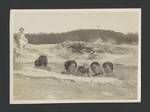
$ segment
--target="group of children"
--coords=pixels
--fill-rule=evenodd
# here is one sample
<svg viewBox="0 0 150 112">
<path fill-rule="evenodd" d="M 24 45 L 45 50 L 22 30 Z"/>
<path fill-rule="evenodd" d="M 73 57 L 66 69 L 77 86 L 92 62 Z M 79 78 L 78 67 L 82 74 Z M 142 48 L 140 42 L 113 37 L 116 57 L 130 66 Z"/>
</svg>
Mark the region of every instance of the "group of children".
<svg viewBox="0 0 150 112">
<path fill-rule="evenodd" d="M 90 77 L 93 76 L 91 77 L 100 76 L 98 77 L 104 76 L 111 77 L 115 77 L 114 73 L 113 72 L 113 63 L 111 62 L 104 62 L 101 67 L 100 63 L 96 61 L 91 63 L 90 66 L 88 64 L 78 65 L 77 66 L 77 62 L 74 60 L 69 60 L 64 63 L 64 65 L 65 71 L 61 72 L 64 74 L 80 76 Z M 20 28 L 18 33 L 15 39 L 16 42 L 16 46 L 18 46 L 22 53 L 23 48 L 25 47 L 28 42 L 27 38 L 25 38 L 24 32 L 24 28 Z M 35 60 L 34 64 L 36 68 L 46 69 L 47 70 L 51 71 L 51 69 L 48 65 L 48 60 L 46 56 L 45 55 L 41 55 L 40 57 L 39 55 L 39 58 Z"/>
<path fill-rule="evenodd" d="M 66 61 L 64 65 L 65 67 L 65 71 L 61 73 L 66 74 L 79 76 L 92 77 L 104 77 L 102 76 L 111 77 L 115 77 L 114 73 L 113 72 L 113 63 L 111 62 L 105 62 L 102 64 L 102 68 L 99 62 L 95 61 L 90 64 L 90 67 L 89 65 L 84 63 L 83 65 L 79 65 L 79 67 L 76 62 L 77 61 L 71 60 L 67 60 L 69 61 Z"/>
<path fill-rule="evenodd" d="M 78 65 L 76 61 L 74 60 L 69 60 L 65 62 L 64 65 L 65 70 L 62 72 L 61 72 L 62 74 L 71 75 L 79 76 L 88 77 L 115 77 L 114 73 L 113 72 L 113 63 L 111 62 L 105 62 L 102 64 L 102 68 L 100 64 L 100 63 L 96 61 L 91 63 L 90 65 L 89 65 L 85 63 L 81 65 Z M 51 69 L 48 65 L 48 60 L 46 56 L 42 55 L 40 56 L 39 57 L 39 58 L 35 60 L 34 64 L 36 68 L 44 69 L 50 71 L 51 71 Z"/>
</svg>

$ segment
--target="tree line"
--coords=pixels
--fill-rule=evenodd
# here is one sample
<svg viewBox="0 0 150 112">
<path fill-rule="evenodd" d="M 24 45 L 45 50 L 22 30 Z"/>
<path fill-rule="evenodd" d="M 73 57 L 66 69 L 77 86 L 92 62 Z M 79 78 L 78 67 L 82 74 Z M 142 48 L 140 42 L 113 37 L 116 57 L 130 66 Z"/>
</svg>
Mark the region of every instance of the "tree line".
<svg viewBox="0 0 150 112">
<path fill-rule="evenodd" d="M 61 33 L 36 33 L 38 34 L 30 33 L 24 35 L 29 39 L 29 43 L 34 44 L 52 44 L 61 43 L 67 40 L 68 41 L 78 41 L 93 42 L 97 40 L 97 39 L 101 39 L 104 43 L 107 42 L 108 42 L 119 45 L 122 44 L 137 44 L 138 42 L 138 34 L 136 33 L 132 33 L 124 34 L 120 32 L 116 32 L 111 30 L 105 30 L 91 29 L 87 29 L 83 30 L 83 29 L 81 30 L 77 30 Z M 14 36 L 16 35 L 15 33 Z"/>
</svg>

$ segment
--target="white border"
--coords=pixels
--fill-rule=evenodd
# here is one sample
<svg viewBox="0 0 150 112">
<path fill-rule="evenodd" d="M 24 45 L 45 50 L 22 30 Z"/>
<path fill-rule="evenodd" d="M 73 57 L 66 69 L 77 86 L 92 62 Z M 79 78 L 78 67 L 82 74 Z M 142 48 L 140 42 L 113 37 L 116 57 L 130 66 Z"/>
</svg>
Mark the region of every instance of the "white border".
<svg viewBox="0 0 150 112">
<path fill-rule="evenodd" d="M 10 12 L 10 36 L 9 40 L 10 44 L 10 80 L 10 104 L 33 104 L 56 103 L 136 103 L 134 102 L 139 103 L 141 102 L 141 8 L 117 8 L 119 9 L 116 8 L 112 9 L 11 9 Z M 17 12 L 23 12 L 21 11 L 30 12 L 40 12 L 38 11 L 47 12 L 77 12 L 75 11 L 81 12 L 88 11 L 101 12 L 99 11 L 105 12 L 124 12 L 138 12 L 139 14 L 139 27 L 138 31 L 139 37 L 138 36 L 139 41 L 138 53 L 138 76 L 137 81 L 138 79 L 137 92 L 137 99 L 131 100 L 14 100 L 13 97 L 13 32 L 14 32 L 13 28 L 14 22 L 13 24 L 14 18 L 14 13 Z"/>
</svg>

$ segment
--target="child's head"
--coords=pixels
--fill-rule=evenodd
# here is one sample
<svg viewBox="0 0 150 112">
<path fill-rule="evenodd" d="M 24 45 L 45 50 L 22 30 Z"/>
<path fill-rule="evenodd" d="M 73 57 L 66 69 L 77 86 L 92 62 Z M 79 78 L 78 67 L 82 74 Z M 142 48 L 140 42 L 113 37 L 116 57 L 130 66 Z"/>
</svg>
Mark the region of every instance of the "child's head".
<svg viewBox="0 0 150 112">
<path fill-rule="evenodd" d="M 83 66 L 78 66 L 78 72 L 83 73 L 83 74 L 88 72 L 86 68 Z"/>
<path fill-rule="evenodd" d="M 89 65 L 86 63 L 81 64 L 87 69 L 89 69 Z"/>
<path fill-rule="evenodd" d="M 97 62 L 92 62 L 90 66 L 92 71 L 96 74 L 103 73 L 103 72 L 99 63 Z"/>
<path fill-rule="evenodd" d="M 34 65 L 37 67 L 47 67 L 48 63 L 48 60 L 46 56 L 45 55 L 41 55 L 38 57 L 39 58 L 34 61 Z"/>
<path fill-rule="evenodd" d="M 111 62 L 104 62 L 103 65 L 104 72 L 107 73 L 113 72 L 113 63 Z"/>
<path fill-rule="evenodd" d="M 72 60 L 67 60 L 69 61 L 66 61 L 64 66 L 65 66 L 66 71 L 73 73 L 76 71 L 77 65 L 76 61 Z"/>
<path fill-rule="evenodd" d="M 41 64 L 37 58 L 34 62 L 35 67 L 37 67 L 41 66 Z"/>
</svg>

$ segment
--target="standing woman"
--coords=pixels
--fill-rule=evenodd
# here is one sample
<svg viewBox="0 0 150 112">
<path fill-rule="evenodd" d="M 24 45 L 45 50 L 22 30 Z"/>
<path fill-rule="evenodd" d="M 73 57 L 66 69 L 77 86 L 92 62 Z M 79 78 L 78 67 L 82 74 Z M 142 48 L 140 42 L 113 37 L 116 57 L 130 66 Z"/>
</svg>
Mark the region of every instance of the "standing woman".
<svg viewBox="0 0 150 112">
<path fill-rule="evenodd" d="M 16 36 L 15 40 L 16 42 L 16 46 L 18 49 L 18 51 L 20 55 L 20 60 L 21 62 L 21 57 L 23 54 L 24 49 L 25 47 L 28 43 L 28 39 L 25 37 L 24 33 L 24 29 L 22 26 L 20 29 L 19 27 L 19 32 Z"/>
<path fill-rule="evenodd" d="M 24 32 L 24 28 L 22 26 L 19 30 L 19 33 L 17 34 L 18 46 L 20 50 L 20 51 L 24 51 L 23 50 L 27 44 L 28 43 L 28 39 L 25 37 Z"/>
</svg>

